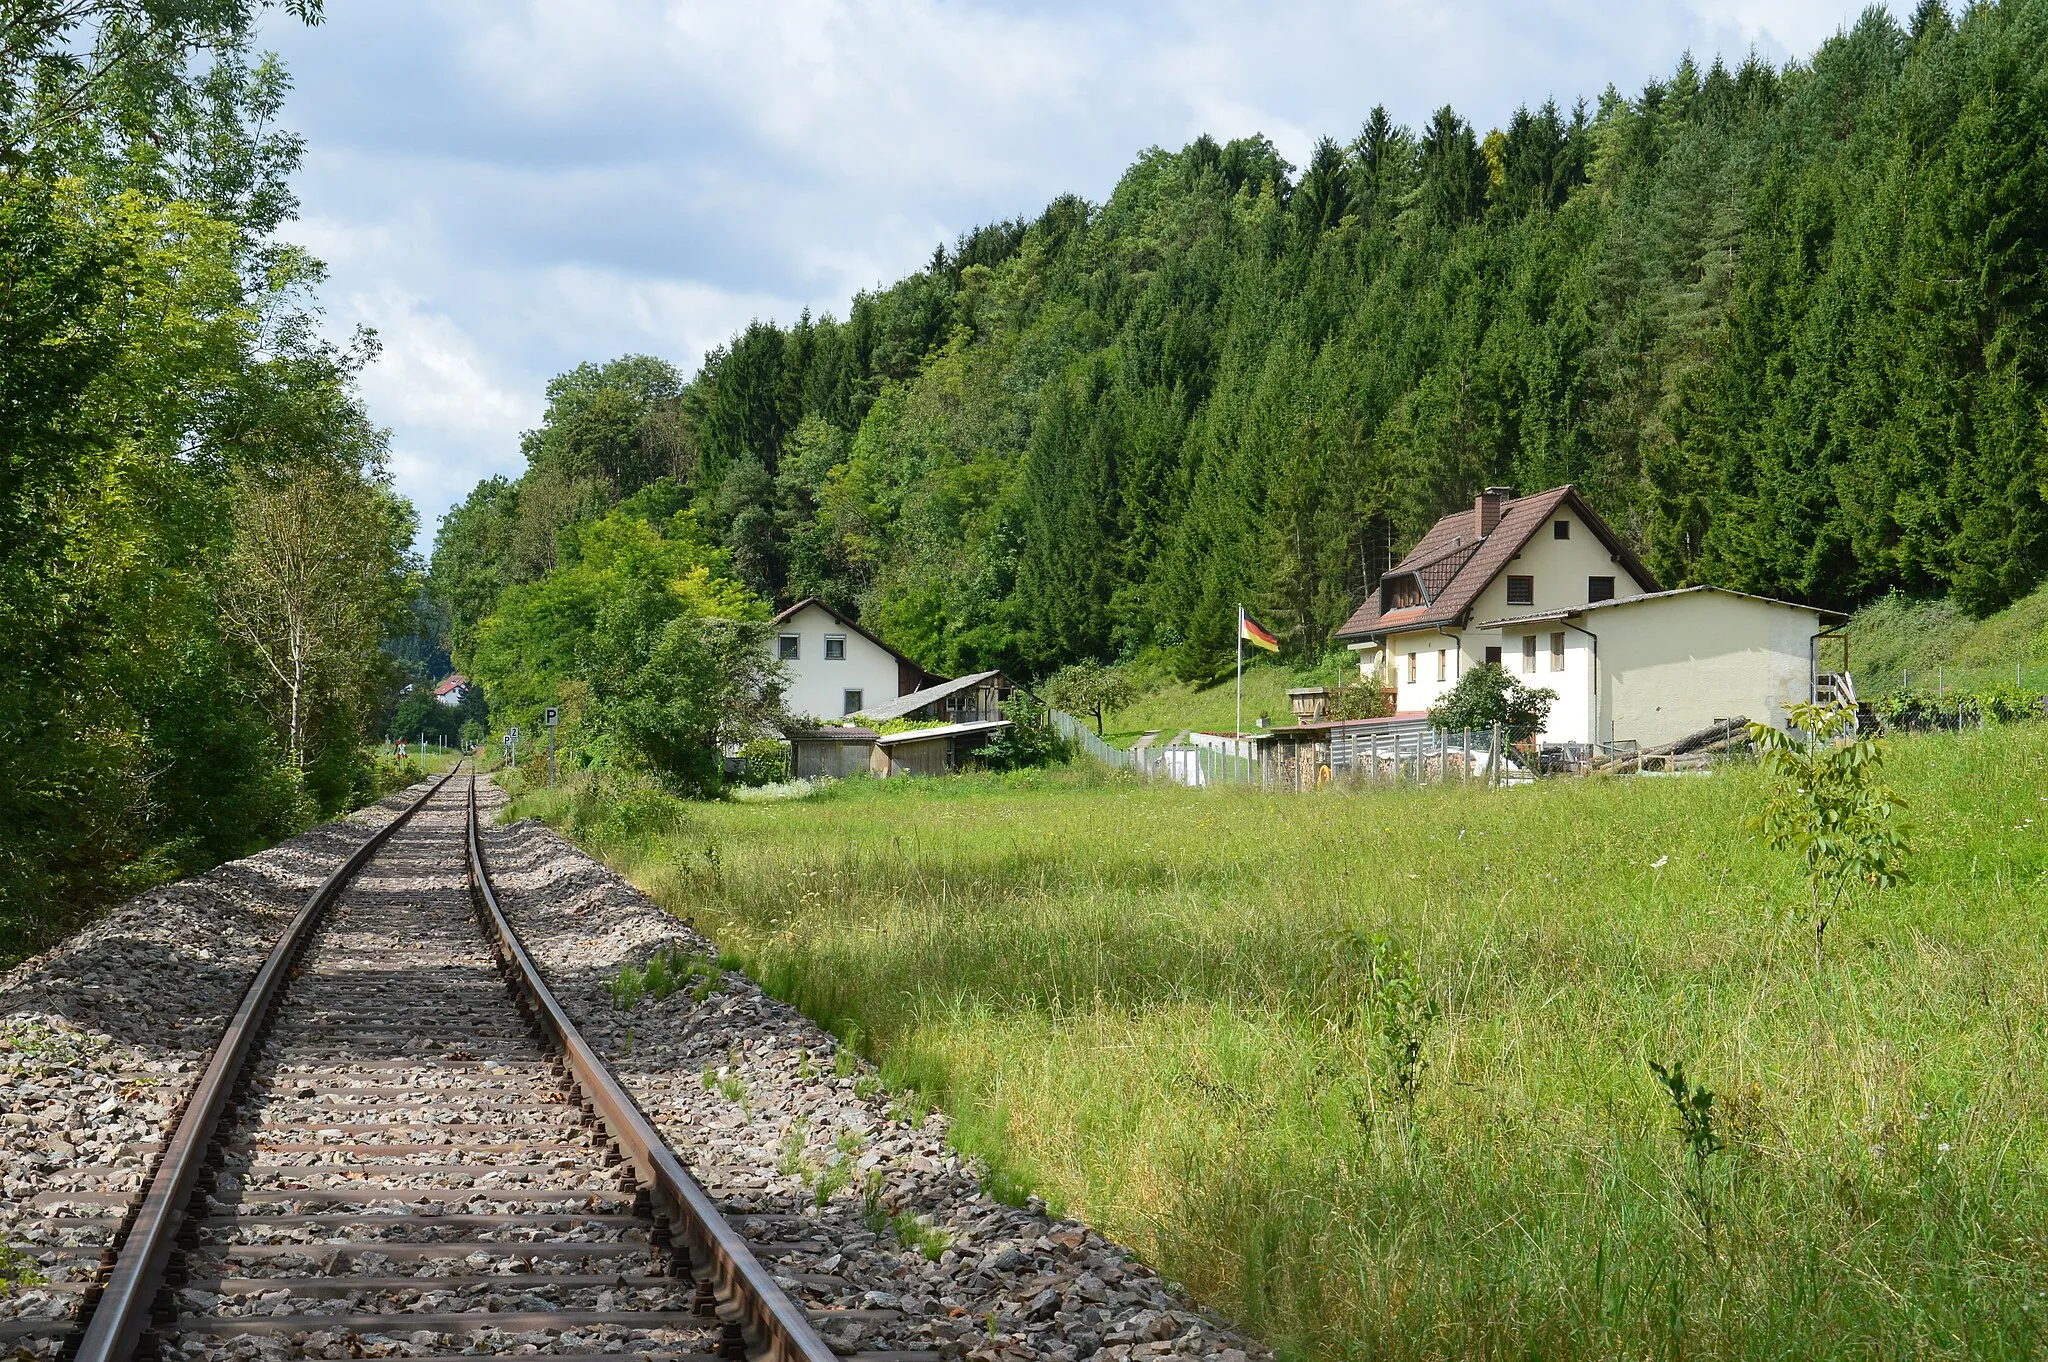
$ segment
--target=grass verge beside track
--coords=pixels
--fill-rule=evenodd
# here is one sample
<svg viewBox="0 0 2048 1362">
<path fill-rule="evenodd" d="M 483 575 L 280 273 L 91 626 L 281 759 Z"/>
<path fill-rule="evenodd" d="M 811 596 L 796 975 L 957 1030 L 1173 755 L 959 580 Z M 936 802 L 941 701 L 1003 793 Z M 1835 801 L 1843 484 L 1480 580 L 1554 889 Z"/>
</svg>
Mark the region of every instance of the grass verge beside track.
<svg viewBox="0 0 2048 1362">
<path fill-rule="evenodd" d="M 846 784 L 798 803 L 684 805 L 618 784 L 542 793 L 514 808 L 551 819 L 709 933 L 771 989 L 863 1043 L 897 1084 L 920 1089 L 955 1115 L 957 1137 L 1012 1179 L 1116 1234 L 1240 1323 L 1313 1358 L 2030 1356 L 2048 1347 L 2048 933 L 2048 725 L 1894 743 L 1892 776 L 1912 805 L 1915 882 L 1845 913 L 1818 972 L 1794 866 L 1741 830 L 1756 778 L 1742 769 L 1709 777 L 1293 796 L 1143 787 L 1078 773 Z M 1710 1089 L 1723 1150 L 1696 1167 L 1648 1062 L 1676 1060 Z"/>
</svg>

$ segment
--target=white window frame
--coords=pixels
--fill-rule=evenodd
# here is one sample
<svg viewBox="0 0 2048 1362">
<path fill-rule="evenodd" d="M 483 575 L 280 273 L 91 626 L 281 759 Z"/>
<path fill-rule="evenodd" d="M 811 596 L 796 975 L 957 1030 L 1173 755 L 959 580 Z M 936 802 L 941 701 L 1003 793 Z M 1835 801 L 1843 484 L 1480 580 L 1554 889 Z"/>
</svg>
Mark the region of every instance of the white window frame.
<svg viewBox="0 0 2048 1362">
<path fill-rule="evenodd" d="M 785 633 L 778 635 L 777 661 L 788 661 L 801 660 L 801 633 Z"/>
<path fill-rule="evenodd" d="M 847 636 L 838 634 L 826 634 L 824 638 L 824 645 L 823 656 L 824 660 L 835 660 L 842 661 L 846 660 L 846 650 Z M 836 656 L 833 649 L 836 643 L 838 647 Z"/>
</svg>

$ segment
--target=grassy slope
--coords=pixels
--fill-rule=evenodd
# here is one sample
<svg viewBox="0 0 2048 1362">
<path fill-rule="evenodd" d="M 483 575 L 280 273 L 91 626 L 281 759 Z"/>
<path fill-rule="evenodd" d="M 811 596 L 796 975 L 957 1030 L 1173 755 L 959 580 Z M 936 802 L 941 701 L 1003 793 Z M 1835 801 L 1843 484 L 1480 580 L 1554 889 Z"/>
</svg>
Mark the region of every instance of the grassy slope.
<svg viewBox="0 0 2048 1362">
<path fill-rule="evenodd" d="M 1134 704 L 1107 717 L 1105 737 L 1112 746 L 1128 748 L 1146 731 L 1159 730 L 1161 743 L 1170 741 L 1176 733 L 1187 730 L 1229 732 L 1235 727 L 1237 698 L 1235 678 L 1230 674 L 1208 685 L 1184 683 L 1164 673 L 1152 674 L 1141 671 L 1137 678 L 1138 698 Z M 1297 666 L 1260 659 L 1248 659 L 1243 681 L 1243 720 L 1248 731 L 1263 713 L 1276 726 L 1295 722 L 1286 692 L 1291 687 L 1335 684 L 1335 662 Z M 1341 661 L 1350 668 L 1345 681 L 1355 680 L 1356 659 L 1346 653 Z"/>
<path fill-rule="evenodd" d="M 1131 1242 L 1222 1310 L 1316 1358 L 2021 1356 L 2043 1348 L 2048 1138 L 2048 944 L 2042 926 L 2048 726 L 1899 742 L 1893 772 L 1917 819 L 1917 881 L 1847 915 L 1817 976 L 1793 868 L 1739 829 L 1755 776 L 1292 796 L 1150 788 L 1068 775 L 848 784 L 802 804 L 690 807 L 664 841 L 606 842 L 606 825 L 572 827 L 782 994 L 842 1030 L 857 1027 L 895 1082 L 916 1084 L 956 1114 L 961 1142 Z M 1412 1117 L 1400 1101 L 1368 962 L 1378 939 L 1409 953 L 1434 1005 Z M 1677 1059 L 1712 1088 L 1728 1151 L 1709 1162 L 1703 1222 L 1674 1120 L 1646 1062 Z"/>
<path fill-rule="evenodd" d="M 2048 586 L 1983 621 L 1973 621 L 1946 601 L 1916 601 L 1900 596 L 1889 597 L 1859 611 L 1850 622 L 1852 668 L 1860 695 L 1874 695 L 1897 687 L 1907 673 L 1915 690 L 1935 690 L 1938 681 L 1944 689 L 1969 691 L 2014 680 L 2017 664 L 2027 686 L 2048 690 Z"/>
</svg>

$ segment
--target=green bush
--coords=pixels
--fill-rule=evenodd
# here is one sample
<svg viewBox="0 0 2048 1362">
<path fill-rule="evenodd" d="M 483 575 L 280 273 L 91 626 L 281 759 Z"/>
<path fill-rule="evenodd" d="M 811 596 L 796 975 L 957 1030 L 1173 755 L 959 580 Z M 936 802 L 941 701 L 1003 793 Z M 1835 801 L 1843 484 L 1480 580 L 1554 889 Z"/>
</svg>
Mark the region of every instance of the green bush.
<svg viewBox="0 0 2048 1362">
<path fill-rule="evenodd" d="M 780 783 L 788 779 L 790 771 L 790 752 L 786 743 L 766 736 L 752 740 L 743 746 L 739 754 L 744 766 L 742 779 L 746 784 L 755 786 Z"/>
<path fill-rule="evenodd" d="M 1971 695 L 1966 702 L 1972 713 L 1993 723 L 2006 724 L 2043 718 L 2043 698 L 2040 693 L 2014 683 L 2002 683 Z"/>
<path fill-rule="evenodd" d="M 1050 725 L 1045 707 L 1020 690 L 1003 704 L 1003 716 L 1010 721 L 1010 727 L 999 731 L 978 750 L 977 759 L 991 770 L 1004 771 L 1041 767 L 1069 760 L 1071 755 L 1068 745 Z"/>
<path fill-rule="evenodd" d="M 1558 695 L 1548 688 L 1529 688 L 1507 673 L 1500 663 L 1486 662 L 1470 668 L 1428 714 L 1430 724 L 1439 731 L 1483 730 L 1500 723 L 1518 734 L 1540 732 Z"/>
</svg>

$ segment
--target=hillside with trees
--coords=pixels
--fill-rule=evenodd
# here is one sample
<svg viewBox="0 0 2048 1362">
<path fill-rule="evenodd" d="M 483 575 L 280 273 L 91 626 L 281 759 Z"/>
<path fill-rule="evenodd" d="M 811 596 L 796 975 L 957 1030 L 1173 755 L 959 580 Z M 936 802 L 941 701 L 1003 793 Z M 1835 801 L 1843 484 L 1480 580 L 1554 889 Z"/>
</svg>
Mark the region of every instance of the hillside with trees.
<svg viewBox="0 0 2048 1362">
<path fill-rule="evenodd" d="M 392 659 L 378 646 L 405 618 L 413 511 L 388 485 L 384 441 L 356 398 L 355 376 L 376 350 L 371 336 L 339 348 L 320 339 L 310 298 L 322 267 L 278 235 L 295 210 L 289 182 L 303 145 L 275 124 L 289 83 L 280 65 L 250 49 L 261 2 L 139 6 L 114 0 L 10 0 L 0 39 L 0 376 L 0 763 L 0 961 L 47 940 L 82 913 L 136 888 L 239 856 L 367 799 L 374 783 L 362 746 L 393 683 Z M 292 16 L 317 22 L 319 0 L 286 0 Z"/>
<path fill-rule="evenodd" d="M 688 377 L 645 356 L 586 366 L 555 379 L 521 479 L 484 482 L 441 527 L 432 573 L 459 658 L 505 588 L 545 576 L 567 529 L 660 478 L 675 483 L 747 586 L 771 603 L 817 594 L 936 670 L 1000 667 L 1033 677 L 1075 660 L 1152 656 L 1195 678 L 1226 664 L 1238 601 L 1298 649 L 1315 653 L 1388 558 L 1481 486 L 1579 484 L 1670 585 L 1700 581 L 1847 608 L 1900 588 L 1982 615 L 2024 595 L 2048 573 L 2048 372 L 2043 372 L 2048 273 L 2048 2 L 2008 0 L 1951 14 L 1929 0 L 1904 25 L 1875 8 L 1803 62 L 1680 60 L 1667 79 L 1567 106 L 1544 100 L 1484 133 L 1448 106 L 1414 129 L 1376 107 L 1350 139 L 1324 138 L 1300 169 L 1260 138 L 1145 152 L 1101 205 L 1063 196 L 1035 217 L 980 227 L 890 289 L 856 297 L 846 317 L 753 323 Z"/>
</svg>

